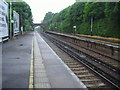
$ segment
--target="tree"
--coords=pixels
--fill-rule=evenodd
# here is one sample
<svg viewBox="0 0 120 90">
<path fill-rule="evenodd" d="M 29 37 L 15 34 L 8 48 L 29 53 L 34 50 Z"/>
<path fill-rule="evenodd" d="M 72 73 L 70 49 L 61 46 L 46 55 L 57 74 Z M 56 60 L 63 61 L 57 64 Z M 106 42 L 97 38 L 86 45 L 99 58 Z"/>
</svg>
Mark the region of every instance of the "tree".
<svg viewBox="0 0 120 90">
<path fill-rule="evenodd" d="M 12 11 L 15 10 L 20 16 L 20 26 L 23 26 L 24 30 L 25 31 L 29 31 L 31 26 L 33 26 L 32 12 L 31 11 L 30 7 L 27 3 L 22 1 L 23 2 L 12 2 Z M 9 5 L 10 6 L 10 2 Z M 11 7 L 9 7 L 9 8 L 10 8 Z M 21 7 L 22 7 L 22 8 L 21 9 Z"/>
<path fill-rule="evenodd" d="M 101 2 L 103 3 L 99 2 L 100 3 L 96 2 L 90 2 L 85 4 L 84 13 L 84 20 L 88 20 L 92 17 L 94 17 L 96 19 L 104 18 L 105 16 L 104 12 L 105 4 L 106 3 Z"/>
<path fill-rule="evenodd" d="M 117 23 L 119 23 L 120 19 L 119 17 L 120 15 L 120 2 L 112 2 L 110 3 L 106 3 L 105 6 L 105 10 L 104 10 L 106 18 L 107 17 L 109 17 L 109 19 L 111 19 L 115 21 Z"/>
<path fill-rule="evenodd" d="M 53 13 L 52 12 L 48 12 L 48 14 L 47 12 L 44 18 L 43 23 L 47 23 L 53 16 Z"/>
<path fill-rule="evenodd" d="M 44 23 L 48 24 L 48 27 L 52 27 L 49 29 L 56 31 L 60 32 L 60 31 L 68 33 L 73 33 L 73 26 L 76 25 L 77 27 L 77 33 L 84 34 L 90 34 L 90 21 L 92 16 L 93 18 L 93 35 L 108 36 L 115 37 L 119 37 L 120 39 L 120 27 L 119 23 L 120 19 L 120 2 L 85 2 L 77 2 L 72 5 L 64 9 L 58 13 L 52 14 L 52 16 L 47 16 L 48 12 L 46 15 L 44 19 Z M 57 29 L 54 28 L 57 27 Z M 47 18 L 48 17 L 50 18 Z"/>
</svg>

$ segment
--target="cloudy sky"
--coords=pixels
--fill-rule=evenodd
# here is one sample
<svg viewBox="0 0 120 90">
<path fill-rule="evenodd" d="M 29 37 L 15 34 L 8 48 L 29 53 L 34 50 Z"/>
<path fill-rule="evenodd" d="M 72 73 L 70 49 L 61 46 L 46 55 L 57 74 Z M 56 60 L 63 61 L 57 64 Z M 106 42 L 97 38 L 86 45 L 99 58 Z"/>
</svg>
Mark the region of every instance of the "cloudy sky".
<svg viewBox="0 0 120 90">
<path fill-rule="evenodd" d="M 29 4 L 32 10 L 33 17 L 34 21 L 34 23 L 40 23 L 43 19 L 46 13 L 50 11 L 54 13 L 59 12 L 65 8 L 75 3 L 75 0 L 23 0 Z"/>
</svg>

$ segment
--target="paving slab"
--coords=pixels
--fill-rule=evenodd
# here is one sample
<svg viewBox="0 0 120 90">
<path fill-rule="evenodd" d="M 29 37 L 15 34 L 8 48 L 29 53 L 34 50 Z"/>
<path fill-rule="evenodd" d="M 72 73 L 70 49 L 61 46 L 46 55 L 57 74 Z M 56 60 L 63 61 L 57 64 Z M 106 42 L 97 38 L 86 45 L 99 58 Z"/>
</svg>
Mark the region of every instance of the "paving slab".
<svg viewBox="0 0 120 90">
<path fill-rule="evenodd" d="M 34 45 L 34 60 L 33 58 L 34 65 L 33 66 L 34 70 L 34 74 L 33 77 L 34 75 L 34 79 L 33 82 L 34 80 L 34 84 L 33 88 L 51 88 L 51 86 L 48 78 L 46 72 L 42 57 L 40 51 L 38 44 L 37 39 L 34 33 L 34 43 L 33 41 Z"/>
</svg>

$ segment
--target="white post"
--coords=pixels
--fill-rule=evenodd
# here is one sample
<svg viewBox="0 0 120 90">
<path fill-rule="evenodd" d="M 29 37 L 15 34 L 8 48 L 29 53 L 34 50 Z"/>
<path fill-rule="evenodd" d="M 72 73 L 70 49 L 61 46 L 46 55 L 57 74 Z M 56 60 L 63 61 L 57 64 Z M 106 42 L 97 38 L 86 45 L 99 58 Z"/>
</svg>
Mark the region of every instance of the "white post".
<svg viewBox="0 0 120 90">
<path fill-rule="evenodd" d="M 91 35 L 92 37 L 93 25 L 93 17 L 91 17 Z"/>
</svg>

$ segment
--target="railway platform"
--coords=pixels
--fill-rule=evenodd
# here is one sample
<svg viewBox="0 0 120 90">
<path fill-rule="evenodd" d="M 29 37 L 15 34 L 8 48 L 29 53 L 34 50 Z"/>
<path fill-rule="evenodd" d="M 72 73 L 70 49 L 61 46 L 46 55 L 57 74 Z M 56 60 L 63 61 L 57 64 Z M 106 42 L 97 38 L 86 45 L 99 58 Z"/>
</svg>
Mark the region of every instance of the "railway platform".
<svg viewBox="0 0 120 90">
<path fill-rule="evenodd" d="M 3 53 L 2 54 L 2 88 L 51 88 L 72 88 L 76 89 L 80 88 L 82 90 L 82 89 L 87 90 L 86 86 L 82 83 L 74 73 L 69 69 L 67 65 L 65 65 L 63 61 L 59 57 L 51 48 L 43 39 L 38 33 L 36 30 L 35 32 L 31 32 L 22 36 L 17 37 L 16 40 L 12 40 L 4 43 L 2 46 Z"/>
<path fill-rule="evenodd" d="M 29 77 L 30 67 L 31 53 L 32 43 L 33 33 L 31 32 L 26 34 L 25 34 L 17 37 L 16 39 L 7 41 L 3 43 L 1 47 L 2 47 L 2 88 L 8 89 L 11 88 L 9 89 L 13 88 L 11 89 L 17 88 L 15 89 L 20 88 L 28 88 L 29 84 Z"/>
</svg>

